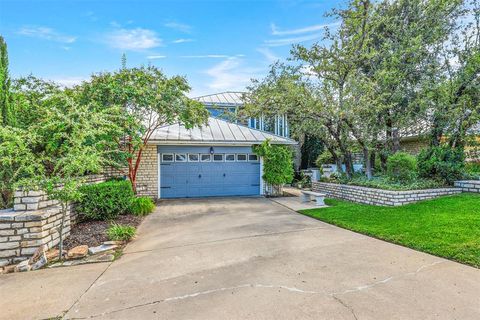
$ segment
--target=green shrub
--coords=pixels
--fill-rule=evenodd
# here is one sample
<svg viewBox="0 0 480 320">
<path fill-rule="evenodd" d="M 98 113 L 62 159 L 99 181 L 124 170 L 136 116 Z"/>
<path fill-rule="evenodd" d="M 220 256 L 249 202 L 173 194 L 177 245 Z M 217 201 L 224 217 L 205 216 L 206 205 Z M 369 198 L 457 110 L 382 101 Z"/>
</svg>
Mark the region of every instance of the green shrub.
<svg viewBox="0 0 480 320">
<path fill-rule="evenodd" d="M 464 153 L 462 148 L 453 149 L 447 146 L 438 146 L 425 149 L 417 156 L 418 170 L 420 177 L 435 179 L 450 185 L 456 180 L 462 179 L 465 171 Z"/>
<path fill-rule="evenodd" d="M 387 173 L 388 177 L 394 181 L 401 182 L 407 182 L 411 181 L 416 177 L 417 173 L 417 162 L 415 157 L 407 153 L 403 152 L 398 152 L 388 157 L 387 162 Z"/>
<path fill-rule="evenodd" d="M 155 209 L 155 205 L 152 199 L 145 197 L 136 197 L 131 200 L 129 211 L 131 213 L 138 216 L 142 216 L 150 214 Z"/>
<path fill-rule="evenodd" d="M 136 231 L 135 227 L 127 225 L 122 225 L 114 223 L 112 223 L 110 227 L 106 230 L 109 240 L 116 241 L 128 241 L 132 239 L 135 235 Z"/>
<path fill-rule="evenodd" d="M 465 169 L 467 173 L 471 176 L 480 176 L 480 162 L 469 162 L 465 164 Z"/>
<path fill-rule="evenodd" d="M 124 181 L 110 181 L 97 184 L 86 185 L 81 187 L 80 190 L 83 196 L 77 207 L 79 212 L 89 219 L 98 220 L 108 220 L 113 219 L 119 215 L 127 213 L 129 209 L 131 201 L 134 195 L 130 181 L 122 180 Z"/>
</svg>

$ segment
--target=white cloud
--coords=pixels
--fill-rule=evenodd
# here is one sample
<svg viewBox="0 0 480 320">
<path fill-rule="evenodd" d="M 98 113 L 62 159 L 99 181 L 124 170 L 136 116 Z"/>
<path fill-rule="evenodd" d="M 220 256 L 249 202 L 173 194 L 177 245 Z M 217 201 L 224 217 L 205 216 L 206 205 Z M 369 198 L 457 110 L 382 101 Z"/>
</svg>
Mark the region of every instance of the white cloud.
<svg viewBox="0 0 480 320">
<path fill-rule="evenodd" d="M 207 54 L 205 55 L 189 55 L 179 56 L 182 58 L 228 58 L 231 56 L 220 54 Z"/>
<path fill-rule="evenodd" d="M 180 43 L 193 42 L 194 40 L 195 39 L 185 38 L 187 39 L 183 38 L 179 38 L 181 39 L 177 39 L 171 42 L 176 43 Z"/>
<path fill-rule="evenodd" d="M 148 58 L 146 59 L 152 60 L 166 58 L 166 56 L 164 55 L 150 55 L 146 57 Z"/>
<path fill-rule="evenodd" d="M 301 28 L 296 29 L 284 30 L 279 30 L 279 29 L 273 22 L 271 25 L 272 35 L 280 36 L 287 35 L 294 35 L 318 31 L 323 30 L 326 28 L 336 26 L 340 24 L 339 22 L 333 22 L 335 23 L 313 25 Z"/>
<path fill-rule="evenodd" d="M 267 60 L 269 63 L 273 63 L 281 59 L 281 58 L 275 55 L 270 49 L 266 47 L 261 47 L 263 48 L 258 48 L 257 51 L 261 53 Z"/>
<path fill-rule="evenodd" d="M 82 77 L 78 76 L 68 77 L 53 77 L 48 79 L 64 87 L 72 87 L 80 84 L 84 81 L 86 81 L 90 78 L 86 77 Z"/>
<path fill-rule="evenodd" d="M 47 40 L 63 43 L 72 43 L 76 41 L 76 37 L 68 35 L 62 34 L 51 28 L 47 27 L 38 26 L 36 27 L 24 27 L 20 29 L 17 33 L 21 35 L 26 36 Z"/>
<path fill-rule="evenodd" d="M 217 64 L 204 72 L 213 79 L 207 86 L 209 89 L 216 90 L 244 90 L 252 78 L 256 77 L 261 70 L 261 69 L 250 68 L 243 65 L 242 59 L 235 57 L 230 57 Z"/>
<path fill-rule="evenodd" d="M 318 33 L 316 34 L 301 36 L 292 38 L 288 38 L 269 40 L 265 40 L 265 45 L 271 47 L 282 46 L 294 44 L 312 40 L 318 39 L 322 37 L 322 34 Z"/>
<path fill-rule="evenodd" d="M 107 42 L 111 47 L 126 50 L 139 51 L 154 48 L 162 45 L 162 40 L 158 36 L 155 31 L 147 29 L 139 28 L 133 29 L 119 29 L 107 34 L 106 39 Z"/>
<path fill-rule="evenodd" d="M 174 22 L 169 22 L 164 24 L 165 28 L 166 27 L 180 31 L 184 33 L 190 33 L 192 28 L 191 26 L 186 24 Z"/>
</svg>

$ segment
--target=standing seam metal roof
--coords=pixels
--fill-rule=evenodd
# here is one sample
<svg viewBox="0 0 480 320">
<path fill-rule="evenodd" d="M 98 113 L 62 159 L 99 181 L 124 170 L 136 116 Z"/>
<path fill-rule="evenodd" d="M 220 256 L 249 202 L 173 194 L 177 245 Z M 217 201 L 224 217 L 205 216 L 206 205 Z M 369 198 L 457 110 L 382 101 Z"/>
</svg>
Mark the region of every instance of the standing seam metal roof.
<svg viewBox="0 0 480 320">
<path fill-rule="evenodd" d="M 175 124 L 164 126 L 157 129 L 151 136 L 151 141 L 155 143 L 161 142 L 170 143 L 190 143 L 194 144 L 209 143 L 242 144 L 255 144 L 260 143 L 269 138 L 272 143 L 279 144 L 298 144 L 294 140 L 273 134 L 226 121 L 215 117 L 209 117 L 207 126 L 205 126 L 188 129 L 181 125 Z"/>
</svg>

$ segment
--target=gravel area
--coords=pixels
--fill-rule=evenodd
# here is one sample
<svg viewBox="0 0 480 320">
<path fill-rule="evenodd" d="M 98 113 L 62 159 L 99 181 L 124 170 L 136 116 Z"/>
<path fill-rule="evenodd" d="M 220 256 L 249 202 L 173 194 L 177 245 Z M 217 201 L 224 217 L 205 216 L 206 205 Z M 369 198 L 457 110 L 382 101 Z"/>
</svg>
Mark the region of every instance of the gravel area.
<svg viewBox="0 0 480 320">
<path fill-rule="evenodd" d="M 88 221 L 80 222 L 74 225 L 68 238 L 64 240 L 64 246 L 66 250 L 68 250 L 76 246 L 87 244 L 90 247 L 99 245 L 108 240 L 106 233 L 106 231 L 112 222 L 114 222 L 118 224 L 135 226 L 136 227 L 140 224 L 144 217 L 142 217 L 131 215 L 121 215 L 112 221 Z"/>
</svg>

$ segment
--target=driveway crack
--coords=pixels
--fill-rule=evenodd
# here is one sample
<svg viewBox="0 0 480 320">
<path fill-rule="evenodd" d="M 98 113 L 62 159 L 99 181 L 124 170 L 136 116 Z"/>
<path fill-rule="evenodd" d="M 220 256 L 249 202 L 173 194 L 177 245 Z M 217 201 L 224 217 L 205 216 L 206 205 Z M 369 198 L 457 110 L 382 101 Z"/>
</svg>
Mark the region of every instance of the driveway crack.
<svg viewBox="0 0 480 320">
<path fill-rule="evenodd" d="M 355 313 L 353 308 L 347 304 L 342 300 L 336 296 L 334 295 L 332 295 L 333 299 L 334 299 L 338 302 L 343 306 L 349 310 L 353 316 L 355 320 L 359 320 L 358 319 Z"/>
</svg>

